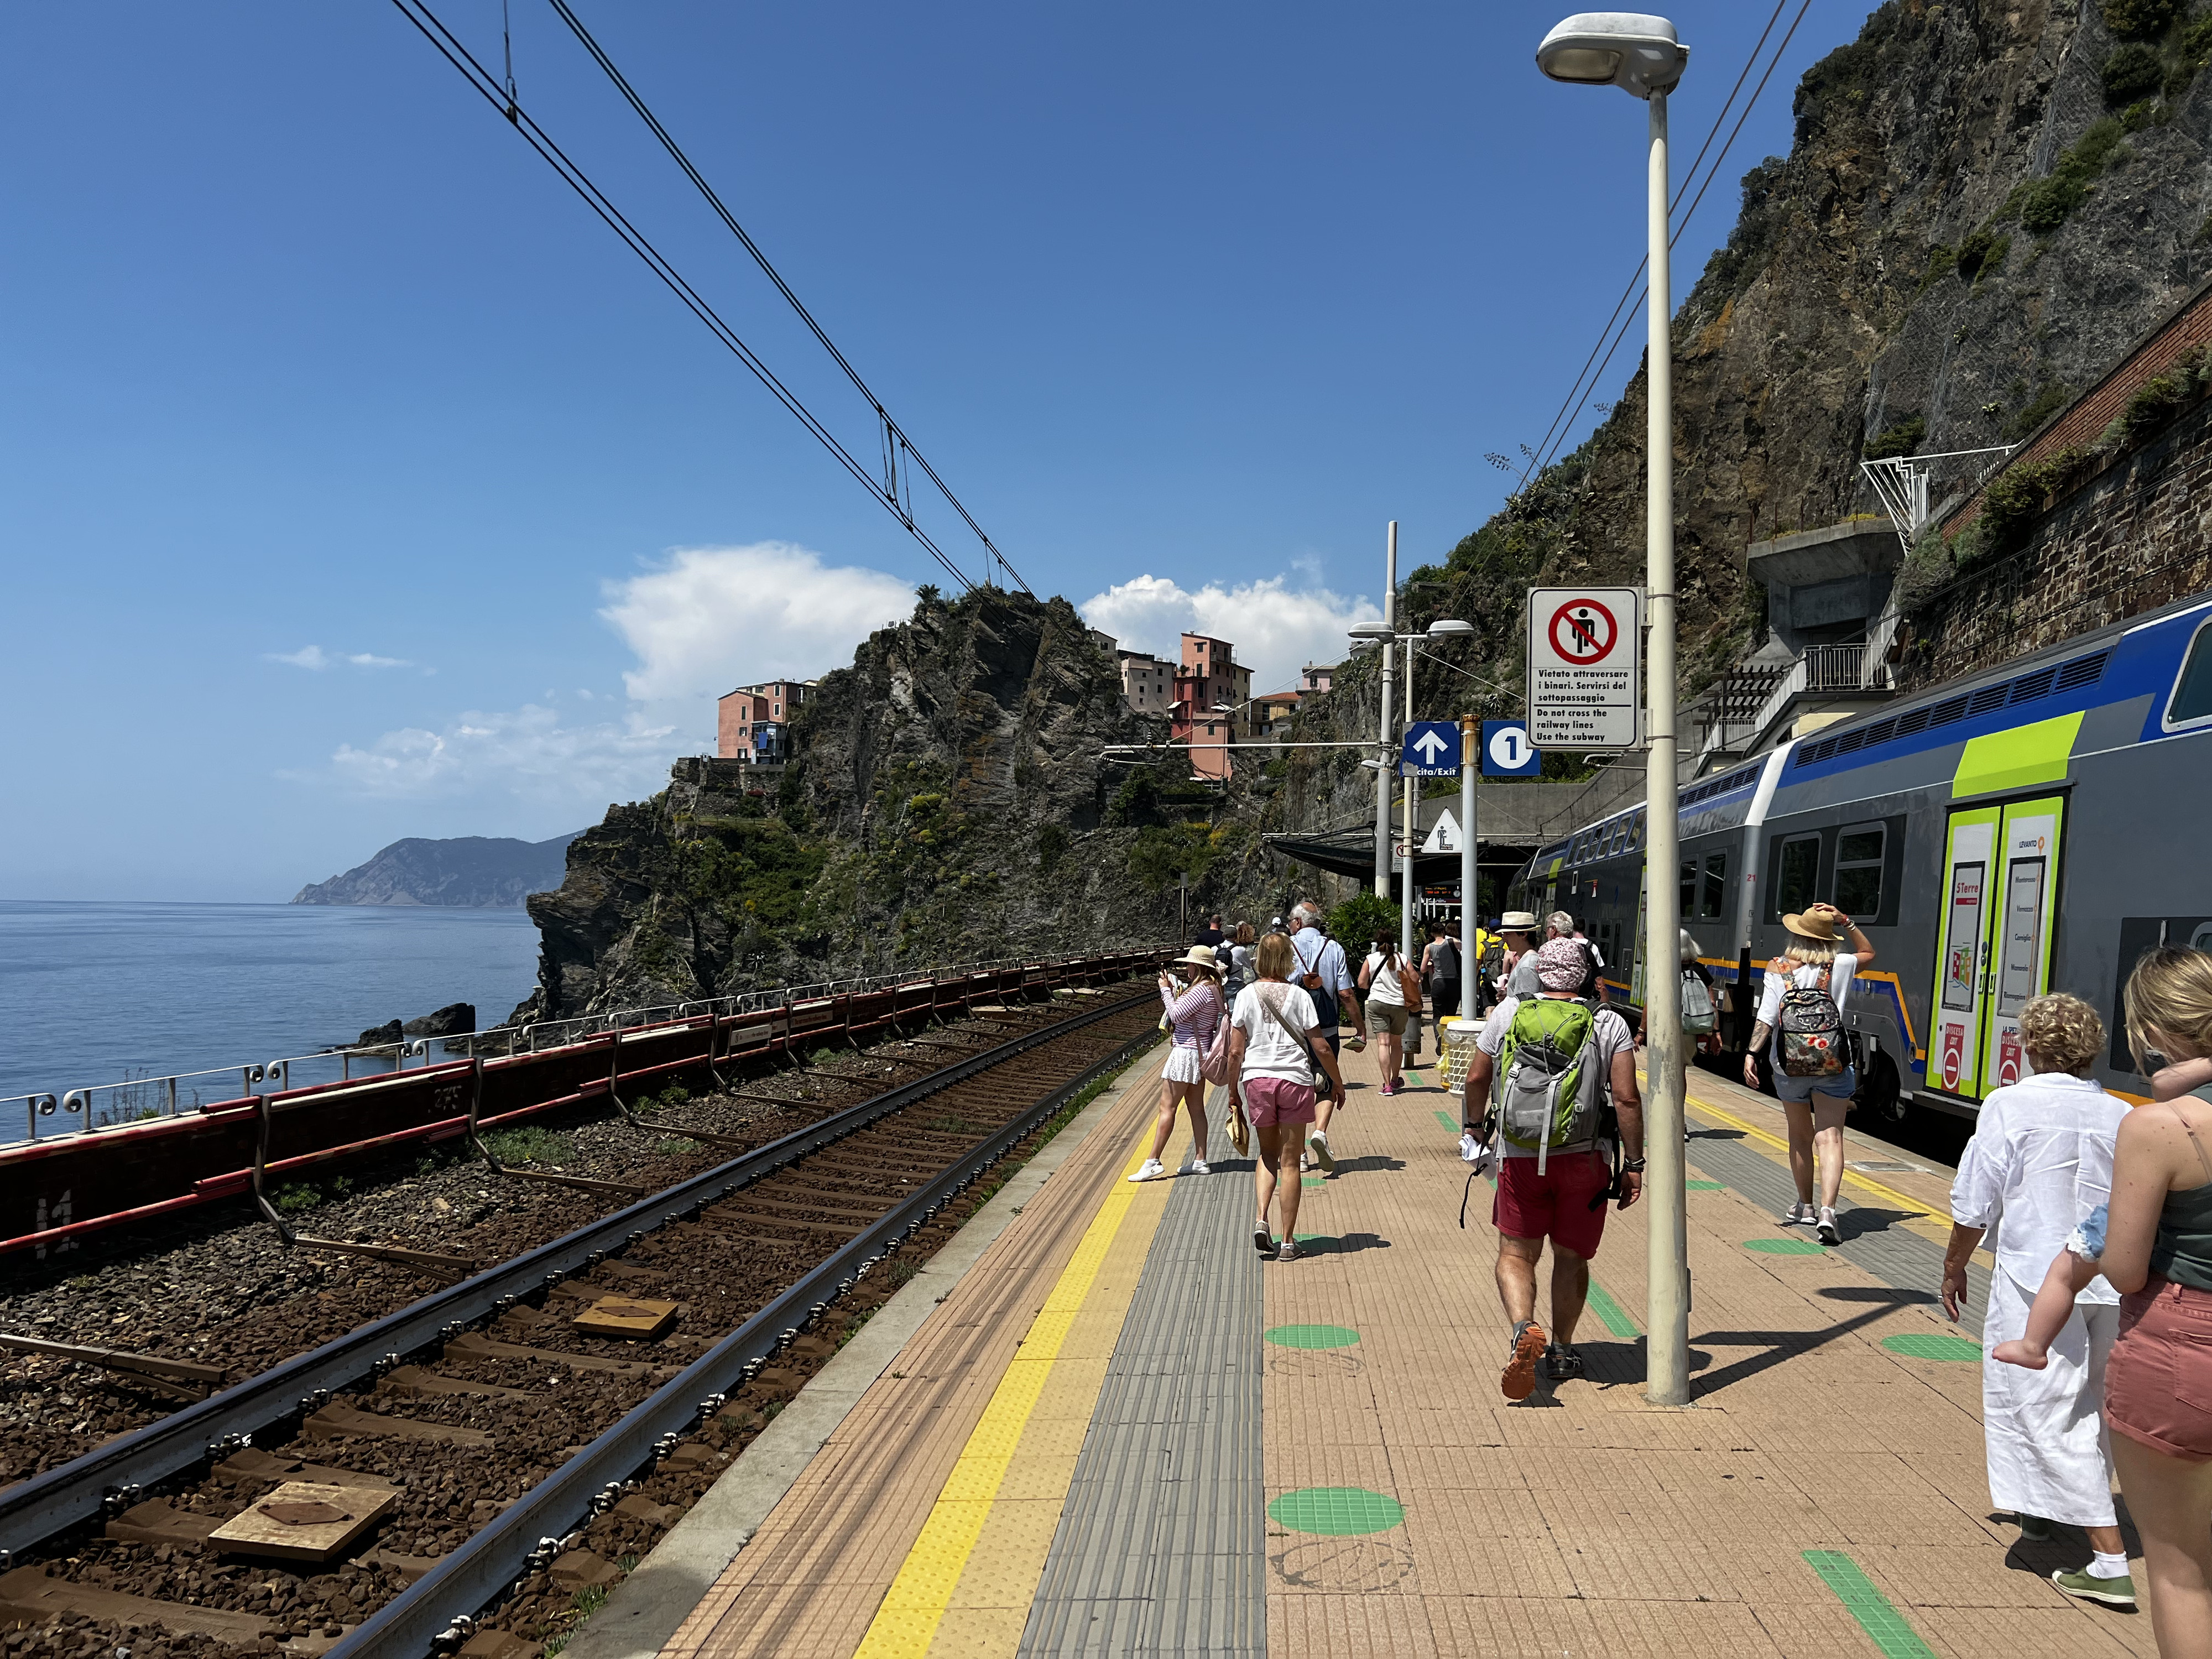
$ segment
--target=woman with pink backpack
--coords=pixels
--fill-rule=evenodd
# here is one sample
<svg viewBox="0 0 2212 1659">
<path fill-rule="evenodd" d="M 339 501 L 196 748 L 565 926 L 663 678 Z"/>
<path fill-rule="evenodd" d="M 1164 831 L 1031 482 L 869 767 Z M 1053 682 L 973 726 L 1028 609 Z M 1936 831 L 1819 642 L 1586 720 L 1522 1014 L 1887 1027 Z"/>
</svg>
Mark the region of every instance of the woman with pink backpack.
<svg viewBox="0 0 2212 1659">
<path fill-rule="evenodd" d="M 1189 982 L 1187 987 L 1164 969 L 1159 975 L 1159 988 L 1172 1041 L 1163 1073 L 1163 1091 L 1150 1154 L 1130 1181 L 1150 1181 L 1166 1174 L 1161 1156 L 1175 1128 L 1179 1107 L 1188 1106 L 1193 1128 L 1195 1152 L 1189 1168 L 1194 1174 L 1209 1174 L 1205 1099 L 1207 1063 L 1211 1061 L 1222 1074 L 1214 1080 L 1226 1081 L 1225 1042 L 1217 1045 L 1216 1037 L 1221 1028 L 1224 1006 L 1215 954 L 1210 946 L 1197 944 L 1170 966 L 1186 969 Z"/>
<path fill-rule="evenodd" d="M 1781 1225 L 1814 1225 L 1822 1245 L 1835 1246 L 1842 1242 L 1834 1211 L 1843 1170 L 1843 1122 L 1858 1085 L 1842 1021 L 1856 969 L 1875 959 L 1875 948 L 1854 921 L 1832 904 L 1816 903 L 1782 919 L 1793 939 L 1766 969 L 1758 1016 L 1743 1068 L 1747 1085 L 1759 1088 L 1758 1051 L 1769 1044 L 1774 1087 L 1787 1115 L 1790 1158 L 1798 1200 L 1780 1219 Z M 1820 1202 L 1814 1203 L 1814 1152 L 1819 1151 Z M 1838 949 L 1846 937 L 1851 949 Z"/>
</svg>

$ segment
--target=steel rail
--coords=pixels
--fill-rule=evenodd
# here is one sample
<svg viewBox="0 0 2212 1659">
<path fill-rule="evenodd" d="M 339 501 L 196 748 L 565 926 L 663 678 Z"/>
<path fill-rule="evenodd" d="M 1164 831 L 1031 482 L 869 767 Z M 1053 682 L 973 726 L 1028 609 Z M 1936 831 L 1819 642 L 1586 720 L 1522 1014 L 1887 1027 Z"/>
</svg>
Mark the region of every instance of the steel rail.
<svg viewBox="0 0 2212 1659">
<path fill-rule="evenodd" d="M 394 1367 L 404 1356 L 592 1265 L 617 1250 L 918 1101 L 1145 1000 L 1122 999 L 1023 1034 L 914 1081 L 884 1091 L 439 1291 L 53 1469 L 0 1492 L 0 1567 L 73 1524 L 130 1506 L 146 1487 L 240 1445 L 275 1425 L 319 1408 L 322 1397 Z M 909 1200 L 885 1218 L 908 1218 L 927 1206 Z M 769 1310 L 784 1310 L 795 1292 L 786 1292 Z M 799 1282 L 811 1288 L 822 1276 L 817 1268 Z M 887 1237 L 880 1223 L 862 1237 Z M 850 1256 L 849 1246 L 830 1259 L 842 1263 Z M 739 1333 L 751 1332 L 765 1312 Z M 936 1194 L 939 1180 L 921 1190 Z"/>
<path fill-rule="evenodd" d="M 580 1540 L 568 1536 L 619 1496 L 622 1484 L 669 1449 L 680 1434 L 711 1417 L 758 1367 L 806 1326 L 902 1233 L 914 1231 L 1085 1087 L 1158 1042 L 1158 1031 L 1148 1028 L 1024 1111 L 823 1261 L 632 1411 L 327 1651 L 325 1659 L 412 1659 L 465 1640 L 478 1611 L 520 1590 L 522 1578 Z M 1145 1000 L 1115 1003 L 1073 1025 L 1085 1024 Z"/>
</svg>

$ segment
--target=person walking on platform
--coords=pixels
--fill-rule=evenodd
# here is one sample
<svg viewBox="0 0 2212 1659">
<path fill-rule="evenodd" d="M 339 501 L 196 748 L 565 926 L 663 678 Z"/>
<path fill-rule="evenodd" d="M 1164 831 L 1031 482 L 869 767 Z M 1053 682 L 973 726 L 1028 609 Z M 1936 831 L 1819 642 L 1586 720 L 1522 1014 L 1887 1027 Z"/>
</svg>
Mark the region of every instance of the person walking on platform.
<svg viewBox="0 0 2212 1659">
<path fill-rule="evenodd" d="M 1218 951 L 1226 939 L 1222 925 L 1222 917 L 1218 914 L 1208 915 L 1206 924 L 1195 935 L 1194 943 Z"/>
<path fill-rule="evenodd" d="M 1524 911 L 1507 911 L 1501 917 L 1499 930 L 1504 948 L 1504 959 L 1493 988 L 1498 998 L 1537 995 L 1540 988 L 1535 978 L 1532 936 L 1538 925 L 1534 914 Z"/>
<path fill-rule="evenodd" d="M 1193 1125 L 1194 1154 L 1190 1167 L 1193 1174 L 1209 1174 L 1204 1081 L 1200 1060 L 1211 1044 L 1224 1012 L 1223 993 L 1215 980 L 1218 972 L 1212 948 L 1198 944 L 1175 964 L 1188 969 L 1190 982 L 1186 989 L 1167 971 L 1159 975 L 1160 994 L 1172 1031 L 1170 1054 L 1162 1074 L 1163 1089 L 1150 1155 L 1130 1181 L 1152 1180 L 1165 1173 L 1160 1157 L 1175 1129 L 1179 1106 L 1187 1106 Z"/>
<path fill-rule="evenodd" d="M 1282 1261 L 1297 1260 L 1296 1224 L 1301 1192 L 1300 1152 L 1306 1125 L 1316 1121 L 1319 1077 L 1328 1078 L 1328 1100 L 1340 1106 L 1345 1092 L 1336 1055 L 1327 1044 L 1314 1041 L 1313 1001 L 1290 981 L 1298 966 L 1290 937 L 1273 932 L 1260 941 L 1255 960 L 1259 979 L 1240 993 L 1231 1015 L 1231 1057 L 1241 1099 L 1256 1139 L 1255 1247 Z M 1278 1242 L 1270 1229 L 1270 1204 L 1279 1211 L 1282 1235 Z"/>
<path fill-rule="evenodd" d="M 2112 1494 L 2112 1465 L 2100 1419 L 2106 1364 L 2119 1324 L 2118 1294 L 2100 1278 L 2077 1295 L 2070 1318 L 2039 1370 L 1990 1358 L 1988 1350 L 2023 1335 L 2038 1287 L 2079 1219 L 2109 1198 L 2115 1139 L 2128 1108 L 2087 1076 L 2106 1041 L 2103 1021 L 2086 1002 L 2063 994 L 2032 998 L 2020 1012 L 2021 1035 L 2033 1075 L 1984 1097 L 1952 1188 L 1953 1227 L 1940 1285 L 1942 1306 L 1954 1322 L 1967 1291 L 1966 1265 L 1989 1228 L 2002 1218 L 1984 1329 L 1984 1426 L 1989 1490 L 1994 1507 L 2016 1515 L 2025 1539 L 2047 1539 L 2053 1522 L 2084 1528 L 2095 1557 L 2084 1570 L 2055 1576 L 2060 1589 L 2089 1599 L 2132 1607 L 2135 1595 Z"/>
<path fill-rule="evenodd" d="M 1478 923 L 1472 944 L 1467 946 L 1468 957 L 1463 965 L 1468 1000 L 1467 1018 L 1480 1018 L 1486 1014 L 1500 995 L 1500 984 L 1508 968 L 1506 941 L 1499 933 Z"/>
<path fill-rule="evenodd" d="M 1295 958 L 1297 984 L 1306 992 L 1312 1005 L 1311 1037 L 1316 1045 L 1325 1044 L 1334 1059 L 1342 1046 L 1338 1021 L 1356 1024 L 1360 1014 L 1353 993 L 1353 983 L 1343 948 L 1321 928 L 1321 910 L 1310 898 L 1294 907 L 1291 919 L 1292 932 L 1289 939 Z M 1340 1089 L 1333 1098 L 1320 1103 L 1315 1130 L 1306 1145 L 1324 1173 L 1334 1173 L 1335 1160 L 1327 1135 L 1334 1112 L 1344 1097 Z M 1355 1036 L 1353 1048 L 1364 1047 L 1364 1039 Z"/>
<path fill-rule="evenodd" d="M 1821 1244 L 1833 1246 L 1842 1243 L 1835 1212 L 1843 1166 L 1843 1122 L 1858 1085 L 1841 1021 L 1856 970 L 1875 959 L 1875 948 L 1855 922 L 1832 904 L 1816 903 L 1782 919 L 1793 940 L 1765 971 L 1757 1019 L 1743 1066 L 1747 1086 L 1759 1089 L 1757 1052 L 1769 1043 L 1775 1092 L 1784 1105 L 1796 1201 L 1779 1219 L 1782 1225 L 1814 1225 Z M 1817 1211 L 1813 1201 L 1814 1153 L 1819 1152 L 1820 1194 Z M 1839 951 L 1838 942 L 1847 935 L 1851 950 Z"/>
<path fill-rule="evenodd" d="M 2116 1340 L 2106 1375 L 2105 1415 L 2121 1486 L 2142 1542 L 2154 1632 L 2164 1659 L 2212 1656 L 2212 1083 L 2195 1082 L 2189 1092 L 2130 1110 L 2117 1132 L 2107 1231 L 2100 1261 L 2106 1279 L 2122 1296 Z M 2129 976 L 2125 999 L 2128 1042 L 2142 1063 L 2153 1054 L 2182 1064 L 2212 1058 L 2212 952 L 2162 947 L 2146 953 Z"/>
<path fill-rule="evenodd" d="M 1252 923 L 1245 922 L 1236 927 L 1230 951 L 1230 966 L 1224 994 L 1232 1003 L 1236 995 L 1254 981 L 1255 975 L 1254 962 L 1257 936 Z"/>
<path fill-rule="evenodd" d="M 1431 939 L 1423 953 L 1421 973 L 1427 1000 L 1440 1033 L 1442 1021 L 1457 1015 L 1461 1004 L 1462 968 L 1461 950 L 1449 927 L 1442 922 L 1431 926 Z"/>
<path fill-rule="evenodd" d="M 1494 1276 L 1513 1333 L 1500 1387 L 1507 1400 L 1522 1401 L 1533 1391 L 1539 1358 L 1553 1382 L 1584 1374 L 1572 1340 L 1589 1292 L 1589 1263 L 1600 1247 L 1609 1196 L 1624 1210 L 1637 1201 L 1643 1185 L 1643 1121 L 1635 1073 L 1633 1038 L 1621 1016 L 1609 1008 L 1592 1011 L 1579 994 L 1588 972 L 1586 957 L 1571 938 L 1554 938 L 1535 952 L 1540 992 L 1533 998 L 1508 997 L 1488 1018 L 1470 1060 L 1462 1108 L 1463 1127 L 1479 1145 L 1497 1140 L 1500 1158 L 1492 1218 L 1500 1236 Z M 1547 1238 L 1553 1246 L 1550 1332 L 1535 1321 L 1536 1270 Z M 1485 1120 L 1473 1121 L 1476 1102 L 1484 1102 Z"/>
<path fill-rule="evenodd" d="M 1405 1087 L 1401 1072 L 1409 1015 L 1418 1005 L 1418 977 L 1397 950 L 1394 932 L 1387 928 L 1376 931 L 1371 949 L 1358 975 L 1358 986 L 1367 992 L 1365 1012 L 1366 1030 L 1376 1041 L 1378 1062 L 1383 1079 L 1381 1092 L 1386 1096 L 1400 1093 Z M 1412 981 L 1413 994 L 1409 1000 L 1407 981 Z"/>
</svg>

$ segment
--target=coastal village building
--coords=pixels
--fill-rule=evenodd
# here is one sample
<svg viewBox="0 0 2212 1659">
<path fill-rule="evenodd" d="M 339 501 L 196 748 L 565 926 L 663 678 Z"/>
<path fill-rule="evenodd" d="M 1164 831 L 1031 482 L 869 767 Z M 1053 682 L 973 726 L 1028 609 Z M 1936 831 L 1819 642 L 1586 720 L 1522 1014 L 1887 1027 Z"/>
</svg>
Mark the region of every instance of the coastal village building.
<svg viewBox="0 0 2212 1659">
<path fill-rule="evenodd" d="M 1327 692 L 1332 690 L 1334 666 L 1307 664 L 1302 672 L 1300 690 L 1308 692 Z"/>
<path fill-rule="evenodd" d="M 1117 648 L 1124 698 L 1131 708 L 1138 713 L 1167 715 L 1174 696 L 1175 665 L 1145 653 Z"/>
<path fill-rule="evenodd" d="M 817 682 L 779 680 L 738 688 L 718 700 L 717 755 L 721 758 L 757 763 L 777 763 L 786 758 L 787 727 L 791 716 L 811 698 Z"/>
<path fill-rule="evenodd" d="M 1252 735 L 1249 724 L 1250 669 L 1235 663 L 1233 644 L 1211 636 L 1186 633 L 1182 635 L 1181 667 L 1176 677 L 1172 732 L 1176 739 L 1191 744 L 1191 764 L 1195 775 L 1219 779 L 1230 775 L 1231 760 L 1228 746 L 1235 742 L 1240 723 Z"/>
</svg>

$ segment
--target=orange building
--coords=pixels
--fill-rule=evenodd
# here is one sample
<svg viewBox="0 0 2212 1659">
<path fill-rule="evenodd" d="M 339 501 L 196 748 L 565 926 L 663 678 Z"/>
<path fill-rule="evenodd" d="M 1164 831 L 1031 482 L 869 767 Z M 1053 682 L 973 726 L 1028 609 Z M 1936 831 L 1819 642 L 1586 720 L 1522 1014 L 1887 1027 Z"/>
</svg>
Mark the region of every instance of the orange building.
<svg viewBox="0 0 2212 1659">
<path fill-rule="evenodd" d="M 1186 633 L 1182 635 L 1181 666 L 1174 679 L 1173 737 L 1189 744 L 1193 773 L 1208 778 L 1227 778 L 1231 770 L 1230 745 L 1236 742 L 1241 725 L 1248 737 L 1253 734 L 1249 710 L 1243 707 L 1250 699 L 1250 670 L 1235 662 L 1233 643 L 1209 636 Z"/>
</svg>

